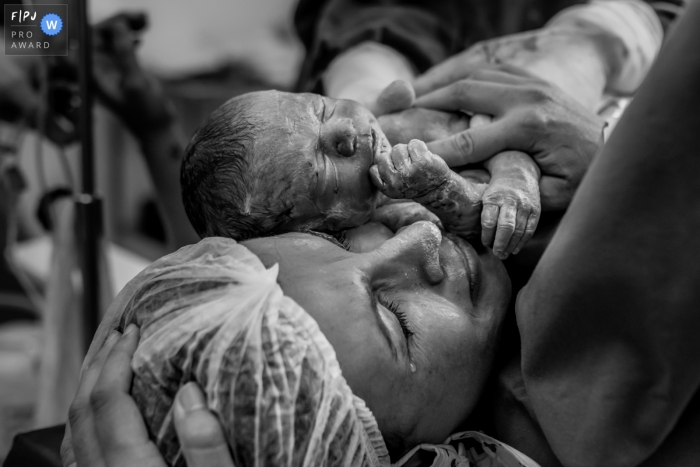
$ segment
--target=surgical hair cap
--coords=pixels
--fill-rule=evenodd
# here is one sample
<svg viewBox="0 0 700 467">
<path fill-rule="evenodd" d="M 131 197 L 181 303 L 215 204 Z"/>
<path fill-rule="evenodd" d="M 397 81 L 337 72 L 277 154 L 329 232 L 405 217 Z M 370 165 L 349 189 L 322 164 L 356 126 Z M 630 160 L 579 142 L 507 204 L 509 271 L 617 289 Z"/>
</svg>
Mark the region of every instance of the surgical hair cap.
<svg viewBox="0 0 700 467">
<path fill-rule="evenodd" d="M 132 365 L 134 372 L 132 394 L 144 417 L 152 437 L 169 465 L 185 466 L 174 427 L 173 404 L 176 391 L 188 381 L 196 381 L 204 391 L 208 406 L 221 420 L 236 466 L 389 466 L 389 456 L 375 419 L 363 401 L 354 395 L 343 377 L 333 349 L 313 318 L 283 292 L 276 282 L 278 267 L 266 269 L 257 257 L 243 246 L 230 239 L 207 238 L 195 245 L 186 247 L 153 263 L 128 284 L 111 305 L 106 321 L 121 329 L 133 321 L 141 327 L 141 337 Z"/>
</svg>

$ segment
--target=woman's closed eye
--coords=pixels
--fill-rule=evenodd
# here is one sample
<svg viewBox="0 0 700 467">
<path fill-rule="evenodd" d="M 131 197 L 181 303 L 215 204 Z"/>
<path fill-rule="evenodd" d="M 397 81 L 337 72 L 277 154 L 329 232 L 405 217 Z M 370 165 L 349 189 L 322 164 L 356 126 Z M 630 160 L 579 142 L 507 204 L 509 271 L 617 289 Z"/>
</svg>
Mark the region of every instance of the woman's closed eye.
<svg viewBox="0 0 700 467">
<path fill-rule="evenodd" d="M 342 248 L 347 251 L 350 251 L 350 246 L 349 242 L 346 237 L 345 231 L 329 234 L 312 230 L 306 230 L 304 232 L 324 239 Z"/>
<path fill-rule="evenodd" d="M 344 230 L 334 234 L 333 236 L 337 241 L 346 251 L 350 251 L 350 243 L 348 239 L 347 238 L 346 231 Z"/>
<path fill-rule="evenodd" d="M 383 293 L 377 293 L 377 302 L 390 311 L 397 319 L 407 342 L 408 342 L 409 338 L 414 335 L 410 322 L 405 312 L 401 309 L 397 303 L 389 299 Z"/>
</svg>

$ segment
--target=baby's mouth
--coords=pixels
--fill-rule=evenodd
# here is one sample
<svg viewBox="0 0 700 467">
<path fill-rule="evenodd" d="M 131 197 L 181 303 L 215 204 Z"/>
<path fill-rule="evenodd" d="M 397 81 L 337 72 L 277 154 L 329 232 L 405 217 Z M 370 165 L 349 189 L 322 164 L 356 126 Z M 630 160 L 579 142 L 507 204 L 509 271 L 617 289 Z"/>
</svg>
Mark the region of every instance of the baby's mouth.
<svg viewBox="0 0 700 467">
<path fill-rule="evenodd" d="M 372 128 L 371 131 L 371 138 L 372 150 L 374 158 L 373 162 L 377 160 L 382 151 L 391 150 L 391 147 L 385 137 L 382 137 L 376 130 Z"/>
</svg>

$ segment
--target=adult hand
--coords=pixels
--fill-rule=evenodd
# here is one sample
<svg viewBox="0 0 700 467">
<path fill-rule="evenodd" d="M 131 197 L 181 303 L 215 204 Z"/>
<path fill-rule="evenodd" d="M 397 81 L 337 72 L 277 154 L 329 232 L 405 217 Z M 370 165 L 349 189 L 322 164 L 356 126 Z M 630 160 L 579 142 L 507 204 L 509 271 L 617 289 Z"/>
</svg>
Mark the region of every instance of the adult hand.
<svg viewBox="0 0 700 467">
<path fill-rule="evenodd" d="M 175 119 L 175 108 L 166 95 L 158 79 L 146 72 L 140 65 L 135 54 L 140 35 L 147 25 L 147 18 L 145 13 L 133 13 L 118 14 L 96 25 L 93 33 L 95 54 L 94 59 L 93 74 L 99 96 L 108 108 L 113 111 L 134 134 L 138 137 L 146 133 L 168 127 Z"/>
<path fill-rule="evenodd" d="M 551 25 L 545 28 L 496 38 L 481 42 L 437 65 L 416 79 L 414 83 L 416 94 L 420 96 L 464 78 L 468 78 L 475 67 L 501 65 L 509 65 L 518 67 L 558 87 L 588 109 L 594 112 L 599 107 L 611 66 L 607 61 L 608 57 L 598 51 L 602 48 L 613 49 L 619 45 L 611 35 L 589 22 Z"/>
<path fill-rule="evenodd" d="M 460 166 L 485 160 L 502 151 L 517 150 L 524 152 L 533 158 L 541 170 L 540 189 L 544 211 L 566 208 L 592 159 L 602 147 L 604 121 L 580 105 L 556 87 L 517 68 L 509 66 L 493 67 L 475 67 L 468 70 L 465 78 L 418 97 L 415 104 L 418 107 L 492 115 L 493 121 L 429 143 L 428 148 L 445 159 L 449 166 Z"/>
<path fill-rule="evenodd" d="M 123 336 L 114 330 L 83 373 L 77 393 L 69 412 L 69 424 L 61 451 L 64 466 L 116 467 L 127 466 L 160 467 L 166 465 L 156 446 L 149 438 L 147 430 L 137 406 L 129 394 L 132 377 L 130 364 L 138 343 L 139 333 L 136 325 L 130 325 Z M 180 389 L 176 397 L 174 414 L 176 428 L 188 467 L 234 467 L 222 431 L 215 416 L 208 411 L 201 392 L 194 383 L 189 383 Z"/>
</svg>

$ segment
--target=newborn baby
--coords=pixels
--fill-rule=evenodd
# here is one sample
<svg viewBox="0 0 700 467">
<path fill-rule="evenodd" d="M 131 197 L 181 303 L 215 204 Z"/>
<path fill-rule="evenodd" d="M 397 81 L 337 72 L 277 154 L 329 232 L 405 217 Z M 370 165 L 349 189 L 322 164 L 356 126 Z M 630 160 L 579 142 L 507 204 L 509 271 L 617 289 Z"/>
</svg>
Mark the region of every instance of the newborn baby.
<svg viewBox="0 0 700 467">
<path fill-rule="evenodd" d="M 354 101 L 338 100 L 318 95 L 263 91 L 233 98 L 216 110 L 194 137 L 186 152 L 181 172 L 183 202 L 191 223 L 200 236 L 223 236 L 240 240 L 289 232 L 313 230 L 337 234 L 373 221 L 382 221 L 394 230 L 401 226 L 387 219 L 398 207 L 376 210 L 378 206 L 388 204 L 379 193 L 393 199 L 416 201 L 439 219 L 445 229 L 464 237 L 477 235 L 483 223 L 485 245 L 493 243 L 495 252 L 501 257 L 520 250 L 534 232 L 540 212 L 538 183 L 539 172 L 533 160 L 521 153 L 511 152 L 499 154 L 484 164 L 485 170 L 467 170 L 458 175 L 437 155 L 431 153 L 423 142 L 415 140 L 392 147 L 375 117 L 365 108 Z M 368 249 L 357 241 L 357 235 L 370 237 L 381 225 L 372 224 L 357 231 L 348 231 L 348 238 L 361 249 Z M 416 205 L 401 203 L 400 210 L 415 210 Z M 482 213 L 482 201 L 487 196 L 490 208 Z"/>
</svg>

